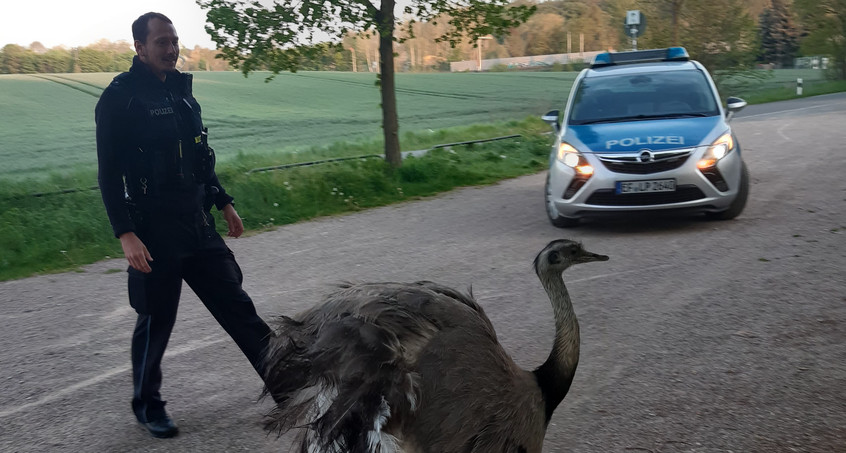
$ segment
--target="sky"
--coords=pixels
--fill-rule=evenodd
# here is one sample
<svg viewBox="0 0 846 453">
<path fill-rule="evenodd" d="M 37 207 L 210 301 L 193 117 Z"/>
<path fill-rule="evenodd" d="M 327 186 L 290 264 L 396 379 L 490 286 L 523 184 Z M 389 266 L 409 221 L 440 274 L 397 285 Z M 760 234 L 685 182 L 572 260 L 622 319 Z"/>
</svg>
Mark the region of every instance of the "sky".
<svg viewBox="0 0 846 453">
<path fill-rule="evenodd" d="M 63 45 L 70 47 L 85 46 L 103 39 L 115 42 L 122 40 L 132 43 L 131 24 L 139 16 L 150 11 L 162 13 L 172 20 L 183 45 L 189 49 L 197 45 L 207 48 L 217 47 L 205 31 L 205 12 L 192 0 L 2 0 L 0 8 L 0 48 L 8 44 L 16 44 L 26 47 L 36 40 L 48 48 Z"/>
</svg>

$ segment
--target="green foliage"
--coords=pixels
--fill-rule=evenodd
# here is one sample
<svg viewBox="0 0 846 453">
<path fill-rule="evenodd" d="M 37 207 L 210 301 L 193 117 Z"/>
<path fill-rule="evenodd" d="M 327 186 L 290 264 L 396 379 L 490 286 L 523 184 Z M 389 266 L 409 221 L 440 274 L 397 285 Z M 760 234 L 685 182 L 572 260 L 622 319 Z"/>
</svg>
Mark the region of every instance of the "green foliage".
<svg viewBox="0 0 846 453">
<path fill-rule="evenodd" d="M 751 68 L 759 49 L 757 32 L 754 22 L 739 0 L 713 0 L 706 2 L 686 2 L 684 8 L 684 16 L 689 28 L 681 39 L 682 45 L 686 47 L 693 58 L 701 62 L 709 71 Z"/>
<path fill-rule="evenodd" d="M 130 66 L 134 53 L 122 43 L 99 44 L 70 50 L 62 48 L 55 48 L 40 52 L 12 44 L 7 45 L 0 49 L 0 74 L 64 73 L 77 72 L 89 73 L 126 71 Z"/>
<path fill-rule="evenodd" d="M 305 0 L 297 3 L 276 1 L 266 6 L 258 2 L 247 3 L 239 0 L 197 0 L 197 4 L 208 11 L 206 29 L 217 44 L 224 58 L 246 75 L 255 70 L 266 69 L 272 72 L 268 79 L 283 71 L 296 72 L 304 63 L 319 56 L 321 48 L 312 44 L 328 35 L 338 43 L 351 31 L 379 35 L 379 83 L 381 95 L 382 123 L 385 159 L 394 166 L 401 165 L 396 91 L 394 80 L 394 41 L 401 39 L 394 34 L 397 24 L 394 1 L 383 1 L 378 8 L 373 3 L 353 0 Z M 404 12 L 425 21 L 447 15 L 451 28 L 434 41 L 449 41 L 453 46 L 457 41 L 467 39 L 471 42 L 482 36 L 503 33 L 525 21 L 534 11 L 534 6 L 525 5 L 510 7 L 507 0 L 491 0 L 483 2 L 476 0 L 413 0 L 404 8 Z M 413 31 L 410 27 L 406 33 L 413 37 Z"/>
<path fill-rule="evenodd" d="M 206 29 L 217 44 L 223 57 L 245 74 L 258 70 L 271 71 L 270 77 L 281 72 L 300 70 L 324 54 L 326 47 L 316 44 L 328 36 L 337 43 L 350 32 L 385 36 L 392 41 L 401 41 L 406 38 L 393 34 L 397 27 L 402 25 L 407 37 L 413 37 L 413 21 L 403 24 L 396 18 L 393 2 L 384 2 L 377 5 L 348 0 L 289 2 L 274 1 L 270 4 L 248 3 L 235 0 L 196 0 L 207 13 L 208 23 Z M 411 14 L 422 21 L 445 19 L 452 27 L 435 40 L 456 43 L 462 40 L 474 41 L 480 36 L 503 33 L 525 21 L 535 9 L 532 5 L 510 6 L 507 0 L 494 0 L 483 2 L 472 0 L 451 1 L 441 0 L 411 0 L 404 9 L 404 14 Z"/>
<path fill-rule="evenodd" d="M 106 215 L 97 191 L 84 191 L 65 195 L 40 197 L 24 196 L 10 198 L 3 195 L 0 201 L 0 279 L 17 278 L 35 273 L 59 269 L 69 269 L 111 256 L 116 256 L 120 251 L 119 244 L 113 238 L 108 222 L 102 222 Z"/>
<path fill-rule="evenodd" d="M 484 126 L 484 131 L 494 127 L 499 133 L 522 133 L 522 138 L 436 150 L 420 158 L 410 158 L 396 171 L 391 171 L 383 158 L 369 158 L 283 170 L 247 173 L 244 169 L 250 164 L 239 159 L 219 166 L 218 174 L 227 191 L 236 196 L 239 212 L 248 230 L 255 231 L 321 216 L 340 214 L 435 194 L 460 186 L 486 184 L 506 178 L 537 172 L 544 168 L 550 139 L 539 131 L 546 131 L 546 125 L 533 117 L 524 121 Z M 98 191 L 86 190 L 63 195 L 57 194 L 32 197 L 31 192 L 48 192 L 58 186 L 80 182 L 65 178 L 51 181 L 27 181 L 3 185 L 0 199 L 0 281 L 39 273 L 72 269 L 101 259 L 121 256 L 119 243 L 113 237 Z M 450 142 L 466 140 L 482 131 L 475 128 L 463 128 L 451 131 L 439 131 L 436 136 Z M 432 140 L 428 133 L 419 137 L 408 135 L 408 140 L 423 143 Z M 361 153 L 374 154 L 379 147 L 361 145 Z M 219 231 L 224 231 L 225 225 L 216 212 Z"/>
<path fill-rule="evenodd" d="M 800 32 L 788 4 L 783 0 L 772 0 L 771 6 L 763 11 L 759 19 L 759 25 L 761 36 L 761 51 L 758 60 L 764 63 L 773 63 L 781 67 L 793 67 L 793 59 L 798 51 Z"/>
<path fill-rule="evenodd" d="M 764 90 L 755 90 L 743 95 L 744 100 L 750 103 L 755 104 L 778 101 L 797 98 L 794 80 L 794 82 L 788 83 L 782 83 L 781 86 Z M 811 83 L 805 83 L 801 97 L 815 96 L 819 95 L 846 91 L 846 80 L 828 80 Z"/>
<path fill-rule="evenodd" d="M 631 39 L 623 34 L 622 20 L 627 9 L 640 9 L 648 18 L 648 24 L 644 35 L 638 38 L 638 48 L 658 48 L 680 45 L 686 47 L 692 58 L 702 63 L 713 73 L 719 70 L 734 70 L 751 68 L 758 53 L 758 30 L 743 0 L 686 1 L 682 0 L 655 0 L 648 2 L 638 2 L 631 0 L 620 0 L 612 3 L 613 17 L 622 24 L 618 27 L 621 48 L 626 49 L 630 48 Z"/>
<path fill-rule="evenodd" d="M 801 50 L 806 55 L 828 55 L 831 59 L 831 63 L 834 68 L 834 76 L 839 79 L 846 80 L 846 0 L 794 0 L 794 6 L 807 35 L 801 43 Z"/>
</svg>

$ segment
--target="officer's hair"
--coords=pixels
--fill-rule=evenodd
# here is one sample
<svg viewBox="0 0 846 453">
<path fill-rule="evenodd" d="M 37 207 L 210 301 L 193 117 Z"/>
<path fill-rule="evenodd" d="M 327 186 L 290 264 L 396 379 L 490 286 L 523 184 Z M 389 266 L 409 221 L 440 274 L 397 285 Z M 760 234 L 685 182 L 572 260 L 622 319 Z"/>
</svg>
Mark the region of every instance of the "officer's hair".
<svg viewBox="0 0 846 453">
<path fill-rule="evenodd" d="M 149 12 L 142 15 L 132 23 L 132 31 L 133 39 L 142 43 L 146 43 L 146 40 L 149 34 L 149 28 L 148 24 L 151 19 L 159 19 L 169 24 L 173 23 L 168 17 L 163 14 L 155 12 Z"/>
</svg>

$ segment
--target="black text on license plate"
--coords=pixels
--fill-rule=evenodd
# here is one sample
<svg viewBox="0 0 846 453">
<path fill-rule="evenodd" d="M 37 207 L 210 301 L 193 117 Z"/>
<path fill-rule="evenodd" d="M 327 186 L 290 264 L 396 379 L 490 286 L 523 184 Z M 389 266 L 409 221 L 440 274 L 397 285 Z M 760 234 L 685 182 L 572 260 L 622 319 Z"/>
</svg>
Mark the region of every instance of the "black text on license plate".
<svg viewBox="0 0 846 453">
<path fill-rule="evenodd" d="M 616 182 L 616 194 L 640 193 L 661 192 L 672 192 L 676 190 L 676 181 L 673 179 L 665 179 L 661 180 L 629 181 L 620 181 Z"/>
</svg>

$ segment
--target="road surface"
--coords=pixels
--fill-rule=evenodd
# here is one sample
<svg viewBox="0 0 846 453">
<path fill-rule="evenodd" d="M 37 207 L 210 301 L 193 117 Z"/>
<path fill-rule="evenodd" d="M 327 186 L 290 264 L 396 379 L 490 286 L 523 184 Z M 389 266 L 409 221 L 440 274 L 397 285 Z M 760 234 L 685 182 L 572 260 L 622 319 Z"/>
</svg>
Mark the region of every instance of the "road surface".
<svg viewBox="0 0 846 453">
<path fill-rule="evenodd" d="M 846 94 L 749 107 L 733 121 L 752 177 L 750 201 L 741 217 L 727 222 L 666 218 L 587 222 L 574 230 L 555 229 L 546 220 L 543 202 L 543 172 L 487 187 L 461 189 L 439 197 L 282 227 L 277 230 L 229 241 L 245 272 L 245 286 L 263 317 L 295 313 L 319 301 L 331 284 L 344 280 L 433 280 L 463 289 L 471 286 L 495 325 L 501 342 L 519 364 L 530 369 L 546 359 L 553 335 L 552 310 L 529 264 L 549 240 L 566 237 L 583 241 L 587 249 L 611 256 L 610 261 L 576 266 L 565 273 L 582 329 L 581 360 L 573 386 L 551 421 L 544 446 L 546 452 L 846 452 L 846 136 Z M 0 452 L 88 451 L 92 452 L 289 451 L 290 441 L 264 433 L 261 420 L 271 403 L 259 399 L 260 381 L 242 354 L 187 289 L 164 367 L 164 396 L 182 434 L 173 440 L 153 439 L 135 422 L 130 409 L 129 339 L 135 317 L 127 302 L 123 260 L 107 260 L 73 272 L 0 282 Z"/>
</svg>

